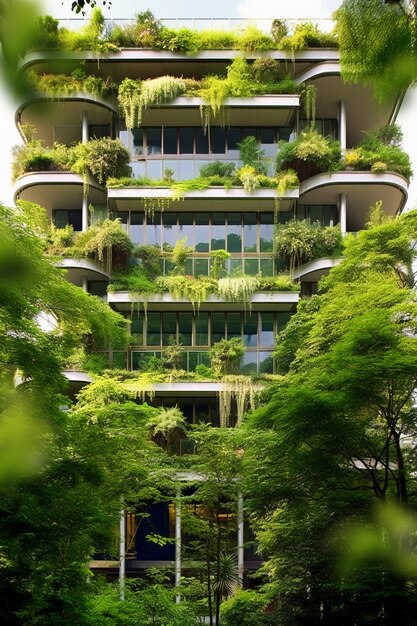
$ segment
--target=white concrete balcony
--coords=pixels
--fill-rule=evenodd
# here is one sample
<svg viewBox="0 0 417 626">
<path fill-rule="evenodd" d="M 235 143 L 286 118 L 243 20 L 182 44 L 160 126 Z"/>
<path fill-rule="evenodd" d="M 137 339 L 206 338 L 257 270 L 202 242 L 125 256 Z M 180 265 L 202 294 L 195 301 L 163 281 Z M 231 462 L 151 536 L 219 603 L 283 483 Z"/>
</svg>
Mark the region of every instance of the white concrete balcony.
<svg viewBox="0 0 417 626">
<path fill-rule="evenodd" d="M 77 286 L 85 288 L 88 281 L 109 281 L 109 275 L 103 266 L 90 259 L 85 258 L 81 259 L 69 258 L 63 258 L 56 262 L 56 266 L 66 271 L 66 279 Z"/>
<path fill-rule="evenodd" d="M 343 258 L 340 257 L 336 258 L 322 258 L 308 262 L 300 266 L 294 271 L 293 276 L 294 280 L 299 280 L 302 282 L 317 282 L 322 276 L 326 274 L 334 267 L 340 264 L 343 260 Z"/>
</svg>

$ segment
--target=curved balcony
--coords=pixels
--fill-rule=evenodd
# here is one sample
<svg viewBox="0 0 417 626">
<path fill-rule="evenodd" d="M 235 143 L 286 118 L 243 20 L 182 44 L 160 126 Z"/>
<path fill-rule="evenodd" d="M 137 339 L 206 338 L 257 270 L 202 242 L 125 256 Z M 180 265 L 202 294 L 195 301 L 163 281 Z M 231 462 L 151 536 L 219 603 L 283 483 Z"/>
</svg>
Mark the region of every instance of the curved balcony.
<svg viewBox="0 0 417 626">
<path fill-rule="evenodd" d="M 110 135 L 115 131 L 115 121 L 118 115 L 117 107 L 109 101 L 84 93 L 78 93 L 60 96 L 54 95 L 50 96 L 44 93 L 36 92 L 27 97 L 19 106 L 15 114 L 15 123 L 18 128 L 23 124 L 31 124 L 35 126 L 37 131 L 37 137 L 43 141 L 47 146 L 51 146 L 54 142 L 63 143 L 67 145 L 82 141 L 82 119 L 85 114 L 89 125 L 108 126 Z"/>
<path fill-rule="evenodd" d="M 84 181 L 80 175 L 68 172 L 56 171 L 49 172 L 45 171 L 33 172 L 25 174 L 17 179 L 14 186 L 14 201 L 21 200 L 26 200 L 41 205 L 46 209 L 48 217 L 52 220 L 52 211 L 58 209 L 81 209 L 84 195 Z M 105 189 L 92 180 L 87 182 L 88 192 L 88 203 L 99 204 L 105 204 L 107 200 L 107 193 Z"/>
<path fill-rule="evenodd" d="M 324 61 L 308 67 L 297 73 L 295 81 L 299 84 L 308 81 L 314 84 L 317 89 L 316 105 L 317 117 L 334 119 L 340 117 L 340 106 L 343 101 L 348 115 L 348 122 L 346 130 L 346 141 L 348 147 L 356 145 L 363 139 L 363 129 L 376 128 L 381 127 L 391 122 L 395 118 L 396 112 L 397 98 L 391 98 L 377 106 L 372 88 L 359 84 L 346 83 L 342 80 L 339 60 L 333 59 Z"/>
<path fill-rule="evenodd" d="M 302 282 L 317 282 L 320 278 L 342 262 L 343 258 L 322 258 L 311 261 L 300 266 L 293 272 L 293 278 Z"/>
<path fill-rule="evenodd" d="M 89 259 L 83 258 L 84 259 L 64 258 L 55 263 L 58 267 L 66 271 L 66 277 L 69 282 L 80 287 L 83 287 L 87 281 L 98 281 L 109 280 L 109 274 L 104 269 L 104 268 L 97 263 Z"/>
<path fill-rule="evenodd" d="M 214 200 L 216 210 L 241 210 L 255 211 L 273 207 L 277 196 L 275 189 L 263 188 L 250 192 L 245 191 L 242 186 L 229 189 L 222 187 L 211 187 L 204 190 L 185 192 L 182 205 L 197 201 L 199 201 L 193 209 L 204 211 L 212 210 Z M 168 200 L 173 198 L 173 189 L 165 187 L 124 187 L 108 189 L 109 208 L 114 211 L 122 211 L 143 209 L 143 202 L 153 198 L 163 198 Z M 298 189 L 287 191 L 281 201 L 282 210 L 288 210 L 299 196 Z"/>
<path fill-rule="evenodd" d="M 299 300 L 299 292 L 257 292 L 252 295 L 251 302 L 252 310 L 261 311 L 290 311 L 294 310 Z M 147 310 L 157 310 L 188 311 L 192 310 L 192 304 L 188 299 L 174 298 L 170 293 L 163 293 L 151 296 L 147 300 Z M 230 310 L 232 311 L 244 309 L 244 305 L 240 302 L 236 301 L 227 301 L 219 296 L 211 294 L 201 303 L 200 310 L 209 311 L 221 310 L 226 311 Z M 113 292 L 107 294 L 108 303 L 113 305 L 118 311 L 130 311 L 132 306 L 136 303 L 141 303 L 140 296 L 124 291 Z M 198 308 L 196 304 L 194 308 Z"/>
<path fill-rule="evenodd" d="M 115 82 L 123 80 L 127 76 L 133 78 L 152 78 L 166 74 L 172 74 L 186 78 L 200 77 L 207 74 L 222 73 L 235 57 L 241 55 L 241 51 L 232 49 L 202 51 L 192 56 L 169 51 L 138 48 L 121 49 L 119 52 L 103 55 L 98 66 L 96 53 L 85 51 L 76 52 L 67 50 L 36 51 L 28 54 L 21 63 L 21 70 L 33 69 L 39 73 L 58 72 L 62 71 L 62 62 L 69 62 L 72 67 L 82 62 L 87 70 L 94 74 L 100 75 L 105 78 L 110 74 Z M 311 63 L 339 60 L 339 52 L 335 49 L 314 48 L 295 52 L 294 57 L 290 52 L 278 51 L 270 51 L 267 55 L 277 60 L 288 63 L 288 70 L 291 71 L 295 62 L 297 69 L 297 73 L 307 70 Z M 263 58 L 265 53 L 250 52 L 245 54 L 248 59 Z"/>
<path fill-rule="evenodd" d="M 380 173 L 374 173 L 367 171 L 337 171 L 339 172 L 317 174 L 301 183 L 299 193 L 301 203 L 308 205 L 338 205 L 342 194 L 346 194 L 347 204 L 346 227 L 348 231 L 356 232 L 364 227 L 367 219 L 369 207 L 378 201 L 382 201 L 385 213 L 392 216 L 401 211 L 405 204 L 408 194 L 408 182 L 402 175 L 390 172 Z"/>
</svg>

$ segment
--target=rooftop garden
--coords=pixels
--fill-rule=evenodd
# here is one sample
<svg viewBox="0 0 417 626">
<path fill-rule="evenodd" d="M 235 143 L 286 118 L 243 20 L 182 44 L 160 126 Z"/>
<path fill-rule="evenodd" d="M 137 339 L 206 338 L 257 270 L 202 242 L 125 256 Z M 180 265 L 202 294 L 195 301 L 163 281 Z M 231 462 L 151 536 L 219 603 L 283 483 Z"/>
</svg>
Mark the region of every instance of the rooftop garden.
<svg viewBox="0 0 417 626">
<path fill-rule="evenodd" d="M 123 26 L 116 24 L 106 25 L 103 14 L 97 6 L 92 13 L 90 21 L 87 25 L 75 32 L 59 26 L 59 22 L 50 16 L 40 17 L 38 30 L 32 44 L 33 48 L 60 48 L 72 50 L 91 50 L 99 54 L 114 52 L 122 48 L 148 48 L 158 50 L 165 50 L 193 56 L 202 50 L 221 49 L 232 49 L 247 52 L 263 52 L 273 50 L 284 50 L 292 52 L 310 47 L 332 48 L 337 46 L 336 34 L 323 32 L 312 22 L 299 23 L 291 31 L 285 21 L 277 19 L 273 20 L 270 32 L 266 34 L 253 25 L 235 31 L 178 29 L 165 27 L 149 10 L 136 14 L 134 22 Z"/>
</svg>

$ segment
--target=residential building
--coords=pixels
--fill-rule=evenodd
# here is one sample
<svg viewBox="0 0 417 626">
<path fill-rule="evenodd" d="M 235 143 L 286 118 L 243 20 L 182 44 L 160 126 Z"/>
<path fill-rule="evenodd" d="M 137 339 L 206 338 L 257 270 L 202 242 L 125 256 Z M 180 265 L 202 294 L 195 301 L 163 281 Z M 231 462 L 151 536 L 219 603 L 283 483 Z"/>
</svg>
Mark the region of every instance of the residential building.
<svg viewBox="0 0 417 626">
<path fill-rule="evenodd" d="M 162 251 L 182 240 L 193 249 L 184 261 L 186 280 L 210 275 L 215 251 L 226 250 L 225 275 L 270 278 L 270 283 L 259 281 L 247 296 L 227 297 L 210 290 L 200 303 L 174 291 L 150 294 L 144 297 L 128 290 L 107 290 L 112 269 L 89 259 L 63 257 L 60 262 L 69 280 L 93 294 L 107 298 L 108 304 L 131 321 L 132 342 L 126 351 L 96 347 L 113 367 L 144 371 L 152 358 L 161 359 L 170 343 L 183 345 L 182 369 L 196 373 L 193 380 L 154 382 L 152 401 L 155 405 L 179 406 L 189 422 L 207 421 L 220 426 L 219 394 L 226 383 L 221 380 L 198 380 L 198 366 L 210 366 L 209 349 L 222 339 L 242 339 L 245 349 L 238 373 L 249 376 L 274 373 L 273 351 L 276 334 L 284 329 L 301 296 L 314 294 L 319 278 L 339 261 L 332 255 L 297 264 L 292 274 L 294 290 L 277 291 L 271 278 L 285 270 L 285 260 L 278 258 L 273 244 L 276 225 L 294 219 L 319 222 L 322 227 L 338 226 L 343 236 L 364 228 L 369 207 L 379 201 L 390 216 L 400 212 L 406 202 L 408 181 L 401 173 L 382 166 L 364 170 L 351 158 L 349 168 L 308 173 L 301 182 L 277 195 L 276 186 L 258 186 L 249 191 L 243 184 L 177 187 L 176 192 L 168 182 L 198 178 L 200 167 L 217 162 L 241 166 L 239 144 L 247 137 L 254 137 L 271 161 L 268 174 L 273 175 L 273 163 L 281 140 L 292 142 L 311 121 L 304 110 L 305 86 L 313 85 L 316 95 L 314 126 L 322 136 L 339 141 L 342 156 L 361 142 L 364 132 L 395 122 L 397 102 L 379 104 L 368 87 L 345 84 L 341 78 L 338 51 L 334 48 L 311 48 L 292 53 L 276 50 L 245 53 L 247 66 L 264 57 L 278 61 L 283 75 L 289 74 L 296 87 L 289 93 L 260 93 L 249 96 L 226 96 L 217 114 L 202 97 L 183 95 L 143 108 L 140 125 L 127 126 L 114 95 L 100 96 L 80 91 L 66 95 L 35 92 L 22 101 L 15 114 L 19 129 L 31 124 L 47 149 L 57 142 L 69 146 L 76 142 L 87 143 L 93 138 L 120 139 L 130 154 L 131 180 L 121 179 L 106 186 L 96 178 L 71 171 L 54 170 L 50 163 L 32 167 L 15 180 L 15 198 L 40 204 L 58 228 L 71 224 L 75 231 L 86 231 L 92 223 L 109 216 L 119 220 L 135 245 L 156 246 L 161 252 L 161 274 L 170 274 L 173 259 Z M 23 67 L 38 75 L 67 73 L 80 68 L 86 74 L 118 85 L 126 78 L 142 81 L 167 76 L 192 82 L 214 74 L 222 74 L 241 53 L 231 49 L 202 51 L 194 55 L 147 48 L 127 48 L 105 54 L 94 52 L 36 51 L 27 56 Z M 129 513 L 123 521 L 121 534 L 129 548 L 124 565 L 128 573 L 140 573 L 149 565 L 173 563 L 175 545 L 160 547 L 145 542 L 145 531 L 136 533 L 135 516 Z M 158 533 L 173 537 L 178 529 L 174 506 L 155 502 L 151 519 Z M 88 371 L 66 371 L 72 394 L 92 380 Z M 248 550 L 243 558 L 242 528 L 240 524 L 240 570 L 256 567 L 256 559 Z M 117 571 L 116 562 L 96 562 L 95 567 Z M 178 454 L 192 452 L 189 440 L 179 442 Z M 146 183 L 147 179 L 158 180 L 159 184 Z"/>
</svg>

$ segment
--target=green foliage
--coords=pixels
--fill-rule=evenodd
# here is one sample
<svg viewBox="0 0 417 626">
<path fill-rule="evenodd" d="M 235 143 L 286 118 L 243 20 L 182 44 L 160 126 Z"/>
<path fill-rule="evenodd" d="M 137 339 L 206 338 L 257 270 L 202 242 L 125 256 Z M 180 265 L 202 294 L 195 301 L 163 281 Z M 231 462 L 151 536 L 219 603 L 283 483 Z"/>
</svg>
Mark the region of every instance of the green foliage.
<svg viewBox="0 0 417 626">
<path fill-rule="evenodd" d="M 329 48 L 338 47 L 337 39 L 334 33 L 327 33 L 320 31 L 317 25 L 310 22 L 305 22 L 295 26 L 293 34 L 281 38 L 279 44 L 281 49 L 288 50 L 292 52 L 305 49 L 310 47 L 315 48 Z"/>
<path fill-rule="evenodd" d="M 336 12 L 337 29 L 340 46 L 342 74 L 345 80 L 355 83 L 365 83 L 373 86 L 377 97 L 381 100 L 395 96 L 414 82 L 416 73 L 414 40 L 415 20 L 415 9 L 412 3 L 400 2 L 386 2 L 382 3 L 377 0 L 346 0 Z"/>
<path fill-rule="evenodd" d="M 357 147 L 350 150 L 346 151 L 342 165 L 347 169 L 354 170 L 366 170 L 374 172 L 381 172 L 390 171 L 398 173 L 409 179 L 412 175 L 411 163 L 408 154 L 401 149 L 402 134 L 399 128 L 395 125 L 389 125 L 366 133 L 363 139 Z"/>
<path fill-rule="evenodd" d="M 239 152 L 239 157 L 244 166 L 248 166 L 253 168 L 257 174 L 267 175 L 269 160 L 266 156 L 264 150 L 262 149 L 254 136 L 248 136 L 238 144 Z"/>
<path fill-rule="evenodd" d="M 129 152 L 120 140 L 115 140 L 107 138 L 99 138 L 70 147 L 59 144 L 54 144 L 53 148 L 49 149 L 44 148 L 40 140 L 34 139 L 21 146 L 15 146 L 13 150 L 12 175 L 14 180 L 25 173 L 33 171 L 72 171 L 82 175 L 85 181 L 89 174 L 95 177 L 102 186 L 109 177 L 121 177 L 127 174 L 127 165 L 130 159 Z"/>
<path fill-rule="evenodd" d="M 294 141 L 290 142 L 280 141 L 276 161 L 276 167 L 278 171 L 292 167 L 298 174 L 300 180 L 304 180 L 307 174 L 312 175 L 306 169 L 306 165 L 311 165 L 315 167 L 317 172 L 324 171 L 332 171 L 336 168 L 340 160 L 340 146 L 338 142 L 331 141 L 322 136 L 314 129 L 310 129 L 301 133 Z"/>
<path fill-rule="evenodd" d="M 46 245 L 46 252 L 52 256 L 57 255 L 55 256 L 71 255 L 72 247 L 74 245 L 75 235 L 72 225 L 67 225 L 63 228 L 57 228 L 53 226 L 49 229 L 48 239 Z"/>
<path fill-rule="evenodd" d="M 254 25 L 248 25 L 240 32 L 238 43 L 239 49 L 245 52 L 256 52 L 272 50 L 274 47 L 274 43 L 271 37 L 265 34 Z"/>
<path fill-rule="evenodd" d="M 75 94 L 80 92 L 91 94 L 97 97 L 105 97 L 110 94 L 114 87 L 108 81 L 104 81 L 101 77 L 86 74 L 84 70 L 78 69 L 73 71 L 70 75 L 64 74 L 46 74 L 38 75 L 32 72 L 31 76 L 33 79 L 34 85 L 39 91 L 43 91 L 50 95 L 62 96 Z"/>
<path fill-rule="evenodd" d="M 171 254 L 171 261 L 173 265 L 173 273 L 177 275 L 184 276 L 185 272 L 185 266 L 186 262 L 190 255 L 194 250 L 192 247 L 186 245 L 187 237 L 176 241 Z"/>
<path fill-rule="evenodd" d="M 225 162 L 216 160 L 208 163 L 204 165 L 199 168 L 200 173 L 200 177 L 205 178 L 210 178 L 214 176 L 225 177 L 232 177 L 234 174 L 236 166 L 234 163 Z"/>
<path fill-rule="evenodd" d="M 242 340 L 237 338 L 233 338 L 229 340 L 223 339 L 213 345 L 210 351 L 211 366 L 214 374 L 219 377 L 236 372 L 239 366 L 241 360 L 244 354 L 245 350 Z"/>
<path fill-rule="evenodd" d="M 154 79 L 150 79 L 143 81 L 126 78 L 121 82 L 118 91 L 118 102 L 127 127 L 131 128 L 140 126 L 142 119 L 143 111 L 147 109 L 151 106 L 156 106 L 171 101 L 178 96 L 183 94 L 186 90 L 186 84 L 183 79 L 171 76 L 161 76 Z"/>
<path fill-rule="evenodd" d="M 281 41 L 288 33 L 288 28 L 285 22 L 279 19 L 274 19 L 271 26 L 271 37 L 275 44 L 278 48 L 281 42 Z"/>
<path fill-rule="evenodd" d="M 155 279 L 161 272 L 161 268 L 162 254 L 159 246 L 155 245 L 136 245 L 133 250 L 133 256 L 139 259 L 147 278 L 151 280 Z"/>
<path fill-rule="evenodd" d="M 149 427 L 154 441 L 165 451 L 169 454 L 173 454 L 177 450 L 178 440 L 184 437 L 189 429 L 183 414 L 178 407 L 161 408 L 149 422 Z"/>
<path fill-rule="evenodd" d="M 149 9 L 135 15 L 135 23 L 126 25 L 122 27 L 119 25 L 114 25 L 109 34 L 110 41 L 120 47 L 138 47 L 153 48 L 158 47 L 162 26 L 161 22 L 155 18 L 153 14 Z"/>
<path fill-rule="evenodd" d="M 311 224 L 306 220 L 291 220 L 285 223 L 277 225 L 275 239 L 275 248 L 276 254 L 286 259 L 290 270 L 291 276 L 297 266 L 308 261 L 327 256 L 336 256 L 341 254 L 342 250 L 342 241 L 339 227 L 321 227 L 318 222 Z"/>
<path fill-rule="evenodd" d="M 92 12 L 89 23 L 76 31 L 70 31 L 63 27 L 58 32 L 58 37 L 59 47 L 72 50 L 90 50 L 98 55 L 105 54 L 112 52 L 117 51 L 117 46 L 107 40 L 104 34 L 104 16 L 99 8 L 95 7 Z"/>
<path fill-rule="evenodd" d="M 201 49 L 201 45 L 198 34 L 197 32 L 185 27 L 177 29 L 171 29 L 163 26 L 160 33 L 160 42 L 159 47 L 174 52 L 183 53 L 190 56 L 196 54 Z"/>
<path fill-rule="evenodd" d="M 212 250 L 210 253 L 210 275 L 213 279 L 217 280 L 225 273 L 226 269 L 226 262 L 230 257 L 230 253 L 222 249 L 217 250 Z"/>
<path fill-rule="evenodd" d="M 266 276 L 268 277 L 259 277 L 259 291 L 274 291 L 295 292 L 299 291 L 299 285 L 295 283 L 289 274 L 280 274 L 274 277 Z"/>
<path fill-rule="evenodd" d="M 125 266 L 132 251 L 133 246 L 129 237 L 122 227 L 120 220 L 113 220 L 107 219 L 92 226 L 86 231 L 78 233 L 74 242 L 73 253 L 76 256 L 89 256 L 94 259 L 105 264 L 109 271 L 112 267 Z"/>
<path fill-rule="evenodd" d="M 127 291 L 141 297 L 146 301 L 147 296 L 157 293 L 157 289 L 154 281 L 149 278 L 141 267 L 135 265 L 128 273 L 124 272 L 112 272 L 111 281 L 109 285 L 108 290 L 112 292 L 119 291 Z"/>
<path fill-rule="evenodd" d="M 253 293 L 259 288 L 259 281 L 257 277 L 253 276 L 238 276 L 234 277 L 229 277 L 218 279 L 218 294 L 227 301 L 234 301 L 241 302 L 251 310 L 251 301 Z"/>
<path fill-rule="evenodd" d="M 221 606 L 221 624 L 224 626 L 253 626 L 253 624 L 260 626 L 263 624 L 268 624 L 268 619 L 264 612 L 264 610 L 268 602 L 266 596 L 258 591 L 248 590 L 237 590 L 236 594 L 223 602 Z"/>
<path fill-rule="evenodd" d="M 174 298 L 187 299 L 192 303 L 193 308 L 199 308 L 202 302 L 204 302 L 209 294 L 215 291 L 216 285 L 215 281 L 207 277 L 202 276 L 197 279 L 187 276 L 164 276 L 157 279 L 156 284 L 158 291 L 168 291 Z"/>
</svg>

